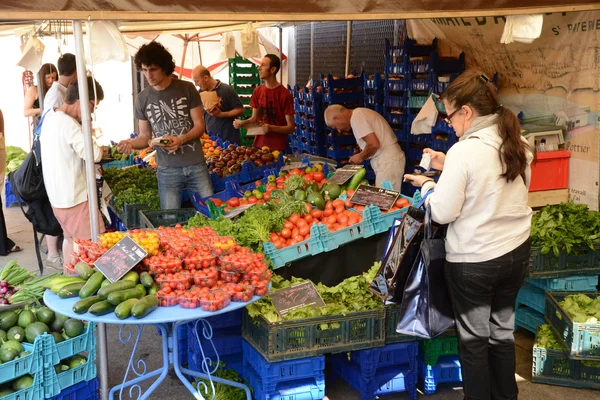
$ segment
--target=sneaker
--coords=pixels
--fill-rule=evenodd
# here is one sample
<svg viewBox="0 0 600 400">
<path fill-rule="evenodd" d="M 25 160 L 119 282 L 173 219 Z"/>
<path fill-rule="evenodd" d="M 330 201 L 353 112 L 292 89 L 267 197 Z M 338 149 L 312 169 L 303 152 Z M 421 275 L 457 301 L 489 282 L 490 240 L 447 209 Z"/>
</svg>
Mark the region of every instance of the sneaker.
<svg viewBox="0 0 600 400">
<path fill-rule="evenodd" d="M 63 262 L 64 264 L 63 258 L 59 256 L 60 257 L 50 260 L 52 259 L 46 259 L 45 264 L 47 266 L 54 269 L 61 271 L 63 270 Z"/>
</svg>

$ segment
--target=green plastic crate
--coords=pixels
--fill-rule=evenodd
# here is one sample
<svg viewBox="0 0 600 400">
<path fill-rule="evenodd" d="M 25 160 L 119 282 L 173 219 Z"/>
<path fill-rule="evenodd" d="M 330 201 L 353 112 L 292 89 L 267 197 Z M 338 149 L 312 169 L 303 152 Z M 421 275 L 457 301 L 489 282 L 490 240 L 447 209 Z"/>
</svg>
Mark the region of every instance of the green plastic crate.
<svg viewBox="0 0 600 400">
<path fill-rule="evenodd" d="M 421 346 L 424 358 L 424 364 L 432 366 L 437 365 L 439 356 L 447 356 L 458 355 L 458 338 L 455 336 L 444 336 L 442 337 L 438 337 L 433 339 L 425 340 L 421 343 Z"/>
<path fill-rule="evenodd" d="M 256 85 L 260 84 L 260 78 L 257 76 L 230 76 L 229 80 L 231 85 Z"/>
<path fill-rule="evenodd" d="M 161 210 L 152 211 L 146 210 L 140 212 L 140 224 L 142 229 L 153 229 L 161 226 L 165 227 L 169 226 L 173 226 L 177 224 L 184 224 L 197 213 L 196 208 L 183 208 L 185 209 Z"/>
<path fill-rule="evenodd" d="M 148 210 L 149 204 L 145 203 L 133 204 L 129 204 L 125 203 L 122 210 L 117 210 L 113 204 L 113 208 L 121 221 L 127 229 L 135 229 L 140 228 L 140 212 L 144 210 Z"/>
<path fill-rule="evenodd" d="M 600 274 L 600 245 L 596 245 L 594 251 L 588 248 L 581 248 L 578 255 L 569 255 L 561 252 L 558 258 L 551 252 L 545 255 L 541 254 L 541 248 L 535 246 L 531 249 L 529 278 L 538 279 L 556 278 L 577 275 L 596 275 Z"/>
<path fill-rule="evenodd" d="M 233 84 L 234 89 L 238 95 L 252 95 L 255 89 L 255 85 L 243 85 Z"/>
<path fill-rule="evenodd" d="M 294 320 L 275 323 L 269 323 L 263 316 L 253 319 L 248 315 L 247 309 L 243 311 L 242 326 L 242 336 L 269 362 L 275 362 L 333 353 L 346 352 L 382 346 L 385 344 L 385 309 L 362 312 L 350 313 L 346 315 L 320 317 L 300 320 Z M 327 329 L 323 329 L 323 324 L 328 324 Z"/>
</svg>

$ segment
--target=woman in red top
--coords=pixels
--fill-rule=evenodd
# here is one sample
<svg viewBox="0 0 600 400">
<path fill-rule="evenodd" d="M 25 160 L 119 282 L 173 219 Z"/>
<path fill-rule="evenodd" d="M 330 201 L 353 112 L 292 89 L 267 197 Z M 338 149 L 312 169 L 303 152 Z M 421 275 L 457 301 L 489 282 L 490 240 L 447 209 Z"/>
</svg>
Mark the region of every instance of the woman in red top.
<svg viewBox="0 0 600 400">
<path fill-rule="evenodd" d="M 287 136 L 293 133 L 295 128 L 294 121 L 294 106 L 292 94 L 281 84 L 276 80 L 276 75 L 282 65 L 279 57 L 273 54 L 267 54 L 262 60 L 259 68 L 260 78 L 266 82 L 254 90 L 250 105 L 253 109 L 252 116 L 247 120 L 235 120 L 233 124 L 236 129 L 251 123 L 261 125 L 265 135 L 257 135 L 254 140 L 254 147 L 260 147 L 266 146 L 273 150 L 285 151 L 287 147 Z"/>
</svg>

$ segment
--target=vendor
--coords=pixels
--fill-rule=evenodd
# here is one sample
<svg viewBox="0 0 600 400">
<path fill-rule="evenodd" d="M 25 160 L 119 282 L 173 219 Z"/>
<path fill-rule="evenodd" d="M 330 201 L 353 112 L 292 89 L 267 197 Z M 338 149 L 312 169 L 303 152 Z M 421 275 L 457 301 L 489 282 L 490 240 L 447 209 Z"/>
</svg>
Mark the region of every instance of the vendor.
<svg viewBox="0 0 600 400">
<path fill-rule="evenodd" d="M 431 179 L 422 175 L 405 175 L 406 179 L 422 190 L 431 209 L 432 219 L 439 224 L 447 224 L 445 274 L 454 312 L 459 341 L 459 352 L 466 399 L 517 399 L 518 390 L 515 378 L 514 318 L 516 297 L 529 271 L 530 247 L 531 209 L 528 205 L 528 191 L 531 173 L 532 152 L 526 140 L 522 137 L 519 121 L 513 112 L 499 104 L 495 87 L 481 71 L 469 70 L 452 82 L 442 96 L 447 115 L 446 120 L 453 128 L 460 140 L 445 154 L 428 149 L 424 151 L 430 154 L 432 168 L 443 171 L 437 184 Z"/>
<path fill-rule="evenodd" d="M 387 122 L 379 113 L 367 108 L 358 108 L 351 110 L 339 105 L 330 105 L 325 111 L 325 121 L 328 126 L 340 132 L 345 132 L 351 129 L 362 152 L 353 155 L 349 160 L 351 164 L 360 164 L 369 159 L 376 176 L 376 186 L 380 187 L 385 180 L 390 181 L 395 191 L 400 191 L 405 167 L 405 156 L 392 129 Z"/>
<path fill-rule="evenodd" d="M 251 99 L 252 115 L 248 120 L 236 120 L 232 123 L 236 129 L 248 124 L 261 124 L 263 133 L 255 137 L 253 146 L 261 148 L 266 145 L 270 150 L 286 151 L 288 141 L 288 135 L 292 134 L 295 128 L 294 119 L 295 114 L 293 97 L 288 89 L 278 82 L 276 76 L 281 66 L 281 61 L 279 57 L 273 54 L 266 54 L 258 68 L 260 77 L 265 83 L 257 87 L 254 91 Z"/>
<path fill-rule="evenodd" d="M 165 47 L 155 41 L 140 47 L 134 58 L 136 68 L 143 72 L 150 85 L 136 97 L 135 108 L 135 116 L 139 123 L 139 136 L 134 139 L 123 140 L 118 145 L 118 150 L 123 153 L 129 153 L 134 149 L 143 149 L 147 147 L 152 137 L 164 139 L 166 143 L 158 146 L 156 155 L 159 196 L 162 209 L 180 209 L 184 187 L 204 198 L 213 194 L 213 189 L 199 138 L 205 131 L 200 96 L 193 84 L 189 82 L 170 78 L 175 66 L 172 56 Z"/>
</svg>

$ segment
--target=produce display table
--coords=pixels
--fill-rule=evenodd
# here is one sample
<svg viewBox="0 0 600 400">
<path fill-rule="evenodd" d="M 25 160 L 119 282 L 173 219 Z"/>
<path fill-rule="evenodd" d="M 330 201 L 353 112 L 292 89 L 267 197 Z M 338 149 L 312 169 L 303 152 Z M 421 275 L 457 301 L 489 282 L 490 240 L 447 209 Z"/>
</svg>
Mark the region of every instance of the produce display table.
<svg viewBox="0 0 600 400">
<path fill-rule="evenodd" d="M 77 314 L 72 311 L 72 307 L 80 298 L 62 299 L 48 290 L 44 295 L 44 303 L 53 311 L 72 318 L 106 324 L 120 324 L 119 339 L 122 343 L 129 343 L 132 338 L 135 325 L 137 333 L 125 375 L 123 379 L 123 383 L 112 388 L 109 395 L 110 399 L 114 399 L 117 392 L 122 400 L 124 389 L 130 388 L 128 393 L 131 398 L 136 397 L 141 400 L 149 398 L 153 392 L 166 378 L 172 362 L 175 373 L 196 399 L 205 399 L 209 388 L 202 383 L 196 390 L 184 375 L 184 374 L 208 380 L 211 386 L 216 382 L 240 388 L 245 390 L 247 399 L 251 400 L 251 393 L 247 386 L 240 383 L 211 376 L 218 369 L 219 358 L 217 353 L 216 359 L 205 358 L 201 343 L 199 343 L 204 359 L 202 363 L 202 373 L 183 368 L 178 357 L 179 353 L 178 327 L 194 320 L 195 328 L 202 324 L 202 336 L 214 347 L 212 340 L 213 330 L 206 318 L 225 313 L 244 307 L 260 299 L 260 296 L 254 296 L 250 302 L 232 302 L 226 307 L 215 312 L 206 312 L 199 308 L 195 309 L 189 309 L 178 306 L 172 307 L 160 307 L 142 319 L 128 318 L 123 320 L 119 319 L 112 313 L 102 316 L 95 316 L 89 313 L 83 314 Z M 145 325 L 154 325 L 159 331 L 162 338 L 163 366 L 155 371 L 147 372 L 145 361 L 135 359 L 136 351 Z M 159 376 L 144 393 L 139 383 L 157 376 Z M 136 378 L 127 380 L 130 370 Z"/>
</svg>

